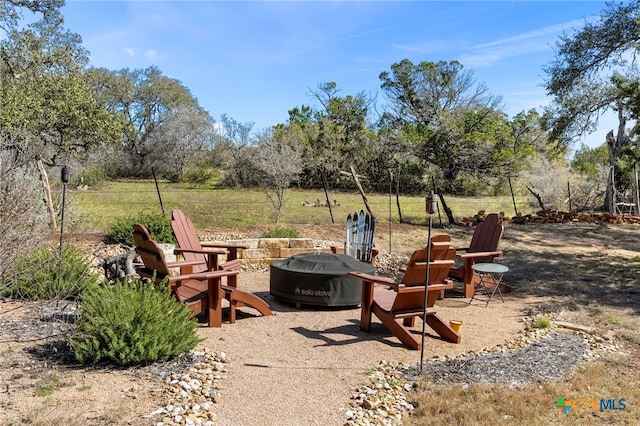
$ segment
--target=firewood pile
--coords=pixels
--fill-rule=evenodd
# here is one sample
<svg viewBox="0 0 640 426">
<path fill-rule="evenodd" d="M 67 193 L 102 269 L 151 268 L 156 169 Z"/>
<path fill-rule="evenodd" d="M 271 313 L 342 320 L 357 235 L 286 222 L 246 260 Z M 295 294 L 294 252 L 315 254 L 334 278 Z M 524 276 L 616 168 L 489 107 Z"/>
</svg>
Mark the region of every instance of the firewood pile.
<svg viewBox="0 0 640 426">
<path fill-rule="evenodd" d="M 508 223 L 520 224 L 533 223 L 563 223 L 572 222 L 595 223 L 624 224 L 640 224 L 640 217 L 628 213 L 616 214 L 605 212 L 585 212 L 546 210 L 540 210 L 536 214 L 518 215 L 510 218 L 506 217 L 502 211 L 500 214 L 503 222 Z M 472 217 L 465 217 L 457 224 L 461 226 L 474 226 L 483 221 L 486 216 L 485 211 L 480 211 Z"/>
<path fill-rule="evenodd" d="M 523 224 L 528 222 L 541 223 L 561 223 L 574 222 L 597 223 L 622 224 L 640 224 L 640 217 L 628 213 L 616 214 L 605 212 L 572 212 L 549 210 L 542 210 L 533 215 L 520 215 L 511 218 L 510 223 Z"/>
<path fill-rule="evenodd" d="M 463 217 L 462 220 L 455 223 L 460 226 L 467 227 L 472 227 L 484 221 L 487 215 L 486 210 L 480 210 L 477 214 L 471 217 Z M 509 218 L 505 218 L 504 212 L 500 212 L 499 214 L 503 222 L 509 222 Z"/>
</svg>

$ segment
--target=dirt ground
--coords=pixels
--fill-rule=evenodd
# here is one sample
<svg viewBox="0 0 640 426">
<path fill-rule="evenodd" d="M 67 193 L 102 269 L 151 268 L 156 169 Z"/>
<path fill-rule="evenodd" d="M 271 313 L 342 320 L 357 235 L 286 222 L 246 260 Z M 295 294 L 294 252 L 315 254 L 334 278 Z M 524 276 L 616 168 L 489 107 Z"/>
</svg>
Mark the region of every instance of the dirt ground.
<svg viewBox="0 0 640 426">
<path fill-rule="evenodd" d="M 219 425 L 343 424 L 350 397 L 366 376 L 366 372 L 382 360 L 398 362 L 417 362 L 421 353 L 405 349 L 376 319 L 371 335 L 358 330 L 359 309 L 297 309 L 270 297 L 268 272 L 245 272 L 240 275 L 239 286 L 264 298 L 276 314 L 271 317 L 258 317 L 250 310 L 243 311 L 235 324 L 215 329 L 201 327 L 202 346 L 225 352 L 231 359 L 217 407 Z M 426 357 L 457 354 L 502 344 L 516 338 L 524 328 L 523 317 L 534 312 L 559 315 L 565 320 L 615 332 L 627 341 L 640 343 L 637 331 L 640 290 L 636 279 L 640 256 L 640 228 L 632 225 L 618 226 L 571 223 L 567 224 L 507 225 L 501 246 L 505 253 L 502 263 L 510 267 L 505 279 L 514 290 L 505 297 L 505 303 L 473 304 L 453 293 L 437 303 L 439 315 L 444 318 L 463 320 L 462 342 L 458 345 L 445 342 L 430 333 L 425 344 Z M 0 332 L 0 424 L 151 424 L 150 413 L 165 404 L 158 389 L 162 385 L 149 374 L 140 374 L 140 369 L 86 369 L 69 364 L 56 351 L 55 339 L 36 338 L 19 342 L 4 330 Z M 405 257 L 427 241 L 427 228 L 399 224 L 393 227 L 389 244 L 389 231 L 379 227 L 375 241 L 384 251 Z M 0 302 L 0 320 L 16 324 L 37 312 L 30 303 Z M 341 227 L 295 226 L 304 237 L 334 241 L 342 241 Z M 469 243 L 473 228 L 441 228 L 437 225 L 433 233 L 448 233 L 459 248 Z M 209 229 L 200 232 L 241 234 L 250 237 L 261 229 Z M 101 236 L 74 241 L 85 248 L 95 244 Z M 43 396 L 43 388 L 54 390 Z"/>
</svg>

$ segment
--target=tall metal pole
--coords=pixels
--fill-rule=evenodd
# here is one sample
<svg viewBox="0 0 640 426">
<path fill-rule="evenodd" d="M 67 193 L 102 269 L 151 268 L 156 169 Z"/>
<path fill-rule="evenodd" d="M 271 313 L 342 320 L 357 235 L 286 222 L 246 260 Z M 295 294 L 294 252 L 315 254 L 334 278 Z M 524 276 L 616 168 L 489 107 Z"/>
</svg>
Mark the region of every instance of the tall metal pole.
<svg viewBox="0 0 640 426">
<path fill-rule="evenodd" d="M 161 209 L 163 216 L 165 213 L 165 212 L 161 196 L 159 188 L 159 186 L 155 171 L 154 167 L 152 167 L 152 172 L 159 200 Z"/>
<path fill-rule="evenodd" d="M 428 232 L 427 251 L 425 285 L 422 322 L 422 331 L 421 348 L 419 372 L 422 373 L 424 356 L 425 337 L 425 333 L 427 314 L 428 286 L 429 284 L 429 265 L 431 254 L 431 239 L 432 221 L 433 215 L 438 209 L 436 194 L 435 195 L 432 189 L 426 197 L 426 212 L 428 216 Z"/>
<path fill-rule="evenodd" d="M 62 250 L 63 238 L 64 219 L 65 205 L 66 186 L 69 181 L 70 175 L 69 169 L 66 165 L 61 168 L 61 180 L 63 184 L 63 191 L 61 211 L 61 217 L 60 240 L 60 251 Z"/>
<path fill-rule="evenodd" d="M 62 281 L 62 266 L 63 244 L 64 220 L 65 204 L 66 186 L 69 181 L 70 175 L 69 169 L 66 165 L 61 168 L 61 180 L 63 184 L 63 192 L 61 210 L 61 226 L 60 230 L 59 253 L 59 262 L 58 281 L 58 285 L 61 289 Z"/>
<path fill-rule="evenodd" d="M 391 255 L 392 249 L 392 193 L 393 175 L 393 171 L 390 170 L 389 196 L 389 252 Z"/>
</svg>

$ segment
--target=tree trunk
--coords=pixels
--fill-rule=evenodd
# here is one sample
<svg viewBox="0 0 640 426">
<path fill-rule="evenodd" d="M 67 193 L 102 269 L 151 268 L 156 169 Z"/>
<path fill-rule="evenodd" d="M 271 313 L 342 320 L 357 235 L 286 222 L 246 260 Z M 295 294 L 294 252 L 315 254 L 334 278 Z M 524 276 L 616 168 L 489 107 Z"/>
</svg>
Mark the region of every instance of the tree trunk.
<svg viewBox="0 0 640 426">
<path fill-rule="evenodd" d="M 615 214 L 616 200 L 615 177 L 615 163 L 617 158 L 616 149 L 616 141 L 613 135 L 613 131 L 610 131 L 607 135 L 607 142 L 609 162 L 609 172 L 607 176 L 607 186 L 605 204 L 607 211 Z"/>
<path fill-rule="evenodd" d="M 403 221 L 400 202 L 399 196 L 400 184 L 400 168 L 398 168 L 398 175 L 396 181 L 396 188 L 395 193 L 396 197 L 396 201 L 399 217 L 399 223 L 403 223 Z"/>
<path fill-rule="evenodd" d="M 618 127 L 616 137 L 614 138 L 612 129 L 607 135 L 606 138 L 608 149 L 610 171 L 608 175 L 607 190 L 605 202 L 609 212 L 616 213 L 617 211 L 616 205 L 617 199 L 615 184 L 614 170 L 617 159 L 625 146 L 630 143 L 630 138 L 627 136 L 625 127 L 626 125 L 626 119 L 624 115 L 624 108 L 620 103 L 617 105 L 618 117 Z"/>
<path fill-rule="evenodd" d="M 357 186 L 362 198 L 366 208 L 371 217 L 375 218 L 375 214 L 373 212 L 366 196 L 357 176 L 357 175 L 354 167 L 352 163 L 350 166 L 351 172 Z"/>
<path fill-rule="evenodd" d="M 442 205 L 445 212 L 449 221 L 450 226 L 451 225 L 455 225 L 455 220 L 451 210 L 446 203 L 442 194 L 438 194 Z"/>
<path fill-rule="evenodd" d="M 327 204 L 330 213 L 331 221 L 332 224 L 335 223 L 333 215 L 332 208 L 329 198 L 328 194 L 328 190 L 325 176 L 324 171 L 321 171 L 321 175 L 325 196 L 326 202 L 326 206 Z"/>
<path fill-rule="evenodd" d="M 518 214 L 517 207 L 513 190 L 512 185 L 511 178 L 509 174 L 508 177 L 508 182 L 510 190 L 512 200 L 514 208 L 515 215 L 518 216 Z"/>
<path fill-rule="evenodd" d="M 37 166 L 40 172 L 42 183 L 43 184 L 44 200 L 48 210 L 50 219 L 50 225 L 52 230 L 57 230 L 56 215 L 53 206 L 50 187 L 47 174 L 43 164 L 41 160 L 37 160 Z"/>
<path fill-rule="evenodd" d="M 541 209 L 542 210 L 546 210 L 544 204 L 540 195 L 536 193 L 527 185 L 526 187 L 531 194 L 536 198 Z"/>
<path fill-rule="evenodd" d="M 633 172 L 633 195 L 634 209 L 634 213 L 636 216 L 640 216 L 640 200 L 639 191 L 638 178 L 637 161 L 634 161 Z"/>
</svg>

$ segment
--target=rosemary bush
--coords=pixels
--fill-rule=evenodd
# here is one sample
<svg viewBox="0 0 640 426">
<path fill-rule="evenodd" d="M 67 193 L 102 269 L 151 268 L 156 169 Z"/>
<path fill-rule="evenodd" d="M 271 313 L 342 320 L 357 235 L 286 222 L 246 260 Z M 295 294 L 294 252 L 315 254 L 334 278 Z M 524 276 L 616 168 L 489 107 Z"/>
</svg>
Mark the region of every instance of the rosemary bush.
<svg viewBox="0 0 640 426">
<path fill-rule="evenodd" d="M 123 244 L 130 247 L 134 247 L 133 236 L 133 224 L 140 223 L 146 227 L 150 234 L 152 239 L 159 243 L 166 243 L 175 244 L 175 239 L 172 232 L 170 219 L 165 215 L 153 213 L 141 213 L 134 217 L 122 218 L 117 220 L 110 229 L 106 237 L 106 243 L 111 244 Z"/>
<path fill-rule="evenodd" d="M 292 229 L 288 228 L 276 228 L 271 230 L 263 232 L 260 237 L 263 238 L 300 238 L 300 234 L 296 231 Z"/>
<path fill-rule="evenodd" d="M 75 299 L 86 289 L 97 285 L 99 281 L 99 276 L 90 270 L 91 264 L 88 258 L 82 254 L 80 250 L 70 245 L 63 245 L 62 250 L 57 246 L 50 245 L 33 251 L 18 259 L 13 266 L 6 271 L 0 280 L 0 296 L 16 299 L 29 299 L 33 300 L 50 299 Z"/>
<path fill-rule="evenodd" d="M 200 341 L 196 334 L 197 322 L 189 319 L 190 312 L 186 306 L 180 303 L 171 295 L 169 287 L 165 285 L 155 286 L 137 279 L 118 281 L 112 286 L 103 286 L 91 289 L 84 293 L 80 306 L 80 314 L 75 335 L 71 339 L 71 345 L 76 359 L 83 364 L 109 363 L 124 366 L 148 363 L 160 360 L 165 360 L 194 348 Z"/>
</svg>

